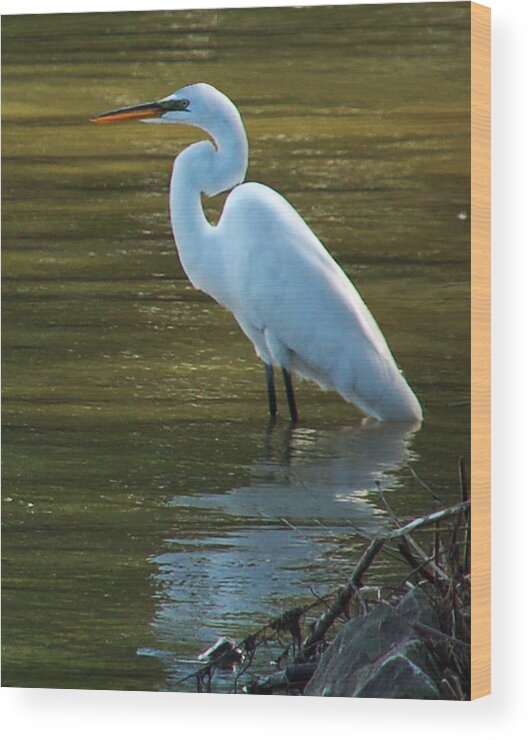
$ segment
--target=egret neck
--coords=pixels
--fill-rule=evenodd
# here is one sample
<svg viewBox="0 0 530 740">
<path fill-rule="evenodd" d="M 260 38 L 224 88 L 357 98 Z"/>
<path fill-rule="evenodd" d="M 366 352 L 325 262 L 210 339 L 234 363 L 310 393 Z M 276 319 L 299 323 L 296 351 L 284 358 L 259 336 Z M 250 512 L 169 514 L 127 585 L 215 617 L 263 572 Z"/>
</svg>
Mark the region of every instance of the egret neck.
<svg viewBox="0 0 530 740">
<path fill-rule="evenodd" d="M 210 197 L 231 189 L 244 181 L 248 164 L 248 143 L 246 133 L 239 112 L 232 102 L 220 95 L 211 117 L 199 126 L 211 136 L 213 141 L 202 141 L 191 145 L 178 155 L 174 162 L 170 188 L 170 211 L 172 228 L 180 259 L 186 272 L 194 284 L 195 265 L 200 265 L 201 287 L 204 291 L 204 271 L 209 263 L 214 267 L 217 261 L 211 251 L 218 248 L 213 237 L 215 229 L 206 218 L 201 199 L 202 193 Z"/>
</svg>

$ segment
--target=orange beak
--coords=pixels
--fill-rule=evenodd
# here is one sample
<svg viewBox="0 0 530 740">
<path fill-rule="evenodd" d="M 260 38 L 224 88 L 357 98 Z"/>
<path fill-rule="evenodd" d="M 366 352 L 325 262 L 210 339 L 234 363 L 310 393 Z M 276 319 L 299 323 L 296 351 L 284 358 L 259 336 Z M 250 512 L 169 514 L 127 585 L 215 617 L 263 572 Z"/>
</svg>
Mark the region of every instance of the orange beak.
<svg viewBox="0 0 530 740">
<path fill-rule="evenodd" d="M 103 113 L 91 118 L 90 121 L 97 124 L 106 123 L 111 123 L 120 121 L 158 117 L 162 114 L 163 109 L 159 102 L 152 102 L 144 104 L 129 107 L 113 110 Z"/>
</svg>

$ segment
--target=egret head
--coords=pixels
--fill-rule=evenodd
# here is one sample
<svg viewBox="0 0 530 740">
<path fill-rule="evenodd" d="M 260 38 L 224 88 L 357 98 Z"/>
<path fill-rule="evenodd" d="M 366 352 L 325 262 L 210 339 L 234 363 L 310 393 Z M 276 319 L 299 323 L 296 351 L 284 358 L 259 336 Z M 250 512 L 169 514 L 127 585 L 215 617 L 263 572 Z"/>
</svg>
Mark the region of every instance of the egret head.
<svg viewBox="0 0 530 740">
<path fill-rule="evenodd" d="M 188 150 L 192 152 L 193 162 L 187 170 L 187 177 L 200 178 L 200 188 L 206 195 L 214 195 L 230 188 L 244 180 L 248 162 L 248 143 L 239 111 L 229 98 L 207 83 L 197 83 L 182 88 L 167 97 L 151 102 L 113 110 L 98 115 L 90 119 L 94 123 L 110 123 L 134 120 L 150 123 L 170 123 L 185 124 L 199 128 L 209 134 L 213 142 L 208 142 L 209 146 L 198 143 L 186 148 L 177 158 L 183 167 L 185 161 L 190 165 Z M 222 146 L 224 154 L 222 160 L 217 160 L 214 156 Z"/>
<path fill-rule="evenodd" d="M 219 120 L 237 114 L 237 110 L 232 102 L 215 88 L 205 83 L 199 83 L 184 87 L 168 96 L 156 101 L 113 110 L 100 114 L 90 119 L 94 123 L 109 123 L 136 119 L 148 123 L 177 123 L 197 126 L 207 131 L 211 131 L 218 124 Z"/>
</svg>

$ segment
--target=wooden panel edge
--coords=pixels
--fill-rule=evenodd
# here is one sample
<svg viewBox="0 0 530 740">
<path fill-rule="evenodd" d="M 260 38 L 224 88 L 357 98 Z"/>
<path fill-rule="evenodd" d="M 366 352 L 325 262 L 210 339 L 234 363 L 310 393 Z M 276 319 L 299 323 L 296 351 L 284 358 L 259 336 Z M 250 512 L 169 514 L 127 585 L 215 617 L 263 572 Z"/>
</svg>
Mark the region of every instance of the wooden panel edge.
<svg viewBox="0 0 530 740">
<path fill-rule="evenodd" d="M 471 699 L 479 698 L 491 693 L 491 492 L 490 413 L 490 206 L 491 188 L 490 184 L 491 166 L 490 161 L 491 13 L 490 8 L 471 2 L 471 279 L 471 469 L 472 513 L 471 536 L 472 549 L 471 572 Z"/>
</svg>

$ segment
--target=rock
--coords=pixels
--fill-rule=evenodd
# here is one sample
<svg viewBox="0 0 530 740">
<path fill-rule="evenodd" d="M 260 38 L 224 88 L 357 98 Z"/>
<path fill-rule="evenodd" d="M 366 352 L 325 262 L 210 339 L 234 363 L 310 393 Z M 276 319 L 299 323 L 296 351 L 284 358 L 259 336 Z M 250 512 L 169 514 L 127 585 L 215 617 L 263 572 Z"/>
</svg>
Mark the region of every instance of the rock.
<svg viewBox="0 0 530 740">
<path fill-rule="evenodd" d="M 354 695 L 358 697 L 370 697 L 404 699 L 440 699 L 441 695 L 433 680 L 412 661 L 408 659 L 403 655 L 397 654 L 385 659 L 374 669 L 373 674 L 357 691 Z"/>
<path fill-rule="evenodd" d="M 426 595 L 420 589 L 412 589 L 402 600 L 396 608 L 381 603 L 365 616 L 350 620 L 324 654 L 314 675 L 305 688 L 304 695 L 315 696 L 438 699 L 443 698 L 439 689 L 440 671 L 429 647 L 418 635 L 411 624 L 417 622 L 435 629 L 439 629 L 438 619 Z"/>
</svg>

